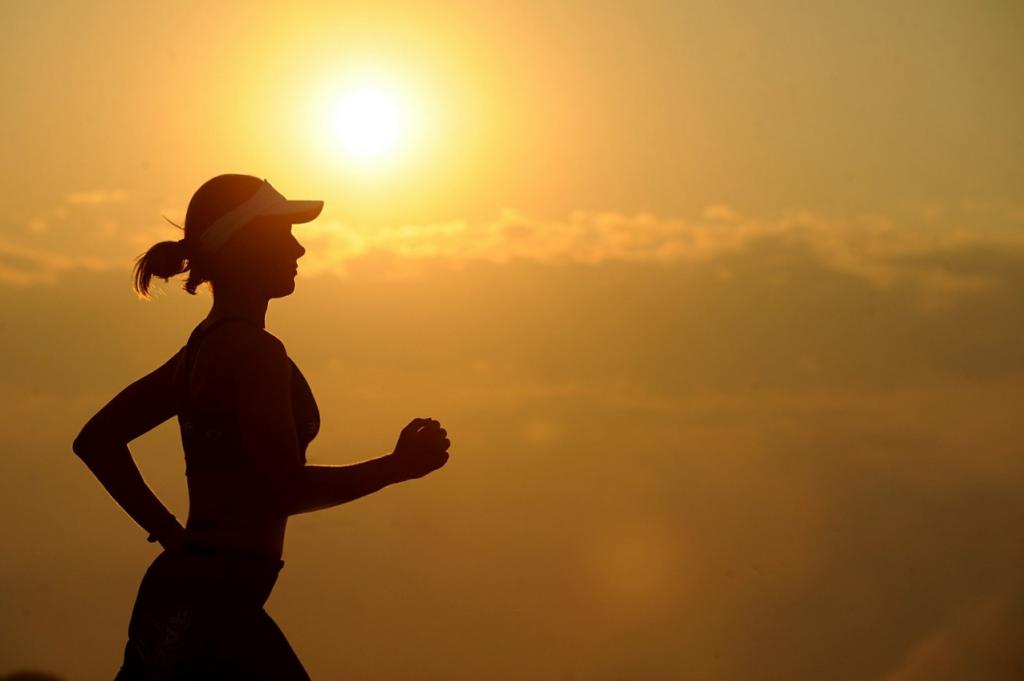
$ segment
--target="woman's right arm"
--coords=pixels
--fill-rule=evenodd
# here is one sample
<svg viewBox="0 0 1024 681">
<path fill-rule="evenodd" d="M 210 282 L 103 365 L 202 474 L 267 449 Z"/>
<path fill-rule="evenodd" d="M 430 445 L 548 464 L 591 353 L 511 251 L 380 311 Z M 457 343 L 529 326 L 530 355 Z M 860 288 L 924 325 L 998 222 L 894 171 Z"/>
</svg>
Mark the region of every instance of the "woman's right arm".
<svg viewBox="0 0 1024 681">
<path fill-rule="evenodd" d="M 135 522 L 148 532 L 151 541 L 158 541 L 165 549 L 175 546 L 183 540 L 184 529 L 176 518 L 159 499 L 144 480 L 126 443 L 105 442 L 84 446 L 79 445 L 75 450 L 107 491 Z"/>
<path fill-rule="evenodd" d="M 184 529 L 144 481 L 128 447 L 129 442 L 167 420 L 176 414 L 174 374 L 178 354 L 162 366 L 129 386 L 114 398 L 86 423 L 72 445 L 73 451 L 88 467 L 108 492 L 130 517 L 166 548 L 179 542 Z"/>
</svg>

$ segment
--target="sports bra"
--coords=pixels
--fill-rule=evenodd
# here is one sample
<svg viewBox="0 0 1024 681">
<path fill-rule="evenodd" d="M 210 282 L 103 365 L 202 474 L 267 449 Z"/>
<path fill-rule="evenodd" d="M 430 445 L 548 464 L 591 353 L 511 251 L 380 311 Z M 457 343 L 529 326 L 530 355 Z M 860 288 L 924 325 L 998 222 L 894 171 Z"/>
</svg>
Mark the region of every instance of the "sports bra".
<svg viewBox="0 0 1024 681">
<path fill-rule="evenodd" d="M 235 411 L 203 409 L 193 405 L 189 397 L 189 388 L 196 352 L 203 339 L 217 327 L 227 322 L 241 322 L 256 325 L 244 318 L 228 317 L 215 321 L 205 328 L 198 326 L 193 330 L 183 350 L 184 354 L 178 417 L 185 457 L 185 475 L 207 472 L 229 472 L 245 464 L 240 438 L 238 416 Z M 320 417 L 316 402 L 308 382 L 290 357 L 291 379 L 290 391 L 293 415 L 301 463 L 306 464 L 306 449 L 320 429 Z"/>
</svg>

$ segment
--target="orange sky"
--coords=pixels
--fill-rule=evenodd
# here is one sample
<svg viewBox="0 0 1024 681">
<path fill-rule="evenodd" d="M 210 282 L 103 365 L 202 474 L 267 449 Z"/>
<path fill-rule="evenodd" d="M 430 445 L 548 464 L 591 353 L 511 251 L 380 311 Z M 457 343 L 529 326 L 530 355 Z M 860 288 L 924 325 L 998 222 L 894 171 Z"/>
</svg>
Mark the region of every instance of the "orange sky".
<svg viewBox="0 0 1024 681">
<path fill-rule="evenodd" d="M 438 417 L 451 434 L 453 461 L 438 474 L 338 508 L 293 519 L 284 570 L 268 606 L 314 678 L 367 680 L 886 679 L 1009 678 L 1024 662 L 1013 643 L 1024 637 L 1024 472 L 1019 407 L 1024 401 L 1024 127 L 1024 9 L 1016 2 L 771 3 L 730 1 L 712 3 L 367 3 L 241 4 L 22 3 L 5 9 L 0 76 L 5 147 L 0 157 L 0 343 L 5 359 L 0 385 L 0 499 L 4 499 L 0 674 L 32 667 L 75 681 L 110 678 L 119 663 L 132 599 L 154 549 L 71 453 L 70 442 L 86 419 L 120 389 L 176 352 L 210 304 L 168 283 L 150 304 L 135 300 L 129 289 L 131 259 L 157 240 L 173 239 L 192 191 L 215 173 L 242 172 L 264 176 L 289 197 L 325 199 L 322 218 L 294 230 L 306 248 L 294 296 L 271 303 L 268 324 L 307 376 L 323 413 L 323 430 L 308 452 L 316 463 L 348 463 L 385 453 L 413 416 Z M 391 154 L 372 163 L 349 156 L 330 130 L 334 105 L 355 82 L 380 87 L 401 103 L 406 128 Z M 186 501 L 178 427 L 171 421 L 131 445 L 147 479 L 183 519 Z"/>
</svg>

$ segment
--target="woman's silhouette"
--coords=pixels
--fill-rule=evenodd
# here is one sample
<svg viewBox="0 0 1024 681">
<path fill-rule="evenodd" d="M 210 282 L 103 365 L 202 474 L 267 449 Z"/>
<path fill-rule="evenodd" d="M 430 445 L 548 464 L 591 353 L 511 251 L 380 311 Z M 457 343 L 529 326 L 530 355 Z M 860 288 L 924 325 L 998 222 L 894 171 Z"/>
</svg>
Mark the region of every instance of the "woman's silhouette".
<svg viewBox="0 0 1024 681">
<path fill-rule="evenodd" d="M 348 466 L 307 465 L 304 451 L 319 429 L 319 414 L 311 390 L 280 340 L 263 329 L 268 301 L 292 294 L 298 259 L 306 252 L 291 233 L 291 225 L 311 221 L 321 212 L 322 201 L 287 201 L 267 181 L 244 175 L 220 175 L 200 186 L 189 203 L 182 240 L 157 243 L 138 259 L 133 277 L 137 293 L 147 298 L 151 279 L 189 273 L 184 288 L 192 295 L 201 283 L 209 282 L 213 292 L 212 310 L 191 334 L 185 346 L 159 368 L 127 387 L 88 421 L 72 446 L 116 501 L 163 549 L 144 575 L 131 616 L 123 664 L 116 679 L 309 679 L 282 633 L 262 607 L 279 573 L 287 516 L 346 503 L 399 481 L 421 477 L 447 463 L 449 442 L 438 420 L 417 417 L 402 429 L 392 454 Z M 179 417 L 190 503 L 184 528 L 146 485 L 126 445 L 173 416 Z"/>
</svg>

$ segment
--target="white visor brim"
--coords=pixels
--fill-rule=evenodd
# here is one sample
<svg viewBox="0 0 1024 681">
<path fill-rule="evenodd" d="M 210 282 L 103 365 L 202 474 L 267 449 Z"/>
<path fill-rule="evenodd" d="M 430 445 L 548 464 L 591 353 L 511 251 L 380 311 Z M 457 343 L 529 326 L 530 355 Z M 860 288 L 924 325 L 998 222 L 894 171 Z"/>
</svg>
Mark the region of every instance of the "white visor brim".
<svg viewBox="0 0 1024 681">
<path fill-rule="evenodd" d="M 311 221 L 319 215 L 323 207 L 323 201 L 307 200 L 288 200 L 264 180 L 259 190 L 250 198 L 218 219 L 207 228 L 200 237 L 201 250 L 208 253 L 214 252 L 220 249 L 234 233 L 257 218 L 278 216 L 290 218 L 294 225 Z"/>
</svg>

